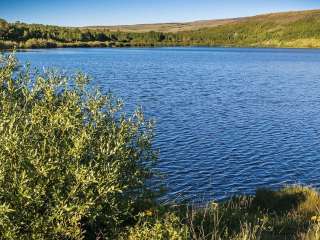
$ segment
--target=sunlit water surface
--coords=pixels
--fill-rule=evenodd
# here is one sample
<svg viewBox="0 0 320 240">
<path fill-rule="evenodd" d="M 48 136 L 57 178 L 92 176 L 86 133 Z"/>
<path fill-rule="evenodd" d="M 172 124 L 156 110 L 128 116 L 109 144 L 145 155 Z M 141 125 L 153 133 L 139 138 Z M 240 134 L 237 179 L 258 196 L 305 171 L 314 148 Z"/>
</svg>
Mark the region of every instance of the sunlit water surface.
<svg viewBox="0 0 320 240">
<path fill-rule="evenodd" d="M 22 62 L 31 62 L 34 67 L 56 67 L 70 73 L 81 70 L 93 77 L 93 84 L 105 90 L 110 90 L 126 102 L 126 110 L 131 111 L 137 106 L 142 106 L 145 113 L 157 121 L 156 130 L 155 147 L 160 149 L 160 157 L 158 167 L 165 175 L 163 182 L 168 188 L 166 199 L 184 200 L 220 199 L 236 193 L 253 193 L 256 188 L 265 186 L 275 188 L 288 184 L 299 183 L 320 187 L 320 50 L 250 49 L 195 48 L 166 48 L 142 49 L 132 48 L 130 49 L 61 49 L 29 51 L 16 53 Z"/>
</svg>

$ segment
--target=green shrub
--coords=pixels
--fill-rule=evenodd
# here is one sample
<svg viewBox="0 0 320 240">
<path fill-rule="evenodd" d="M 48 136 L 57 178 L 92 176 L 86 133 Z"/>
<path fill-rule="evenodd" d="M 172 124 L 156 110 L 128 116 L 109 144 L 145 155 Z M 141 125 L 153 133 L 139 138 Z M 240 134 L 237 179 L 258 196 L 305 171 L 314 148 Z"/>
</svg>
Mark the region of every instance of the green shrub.
<svg viewBox="0 0 320 240">
<path fill-rule="evenodd" d="M 127 240 L 187 240 L 191 238 L 187 225 L 183 225 L 179 217 L 173 213 L 169 213 L 160 218 L 156 217 L 148 219 L 144 219 L 134 227 L 130 229 L 128 233 L 120 239 Z"/>
<path fill-rule="evenodd" d="M 57 47 L 57 43 L 49 39 L 50 40 L 44 39 L 29 39 L 23 44 L 21 45 L 25 48 L 55 48 Z"/>
<path fill-rule="evenodd" d="M 108 45 L 104 42 L 96 41 L 92 41 L 94 42 L 89 42 L 87 43 L 89 47 L 107 47 Z"/>
<path fill-rule="evenodd" d="M 311 226 L 310 227 L 307 233 L 303 234 L 302 233 L 299 239 L 304 240 L 319 240 L 320 238 L 320 223 L 318 222 L 316 223 L 315 223 Z"/>
<path fill-rule="evenodd" d="M 18 46 L 18 43 L 13 41 L 1 41 L 0 39 L 0 49 L 13 49 Z"/>
<path fill-rule="evenodd" d="M 16 59 L 10 55 L 0 57 L 0 239 L 78 239 L 113 238 L 132 218 L 138 211 L 137 206 L 142 206 L 141 202 L 149 193 L 145 183 L 151 175 L 150 168 L 156 158 L 151 143 L 153 134 L 151 122 L 145 121 L 141 112 L 137 110 L 130 118 L 121 113 L 121 102 L 109 94 L 105 95 L 88 88 L 88 78 L 81 73 L 69 79 L 54 71 L 38 74 L 31 73 L 27 68 L 18 67 Z"/>
</svg>

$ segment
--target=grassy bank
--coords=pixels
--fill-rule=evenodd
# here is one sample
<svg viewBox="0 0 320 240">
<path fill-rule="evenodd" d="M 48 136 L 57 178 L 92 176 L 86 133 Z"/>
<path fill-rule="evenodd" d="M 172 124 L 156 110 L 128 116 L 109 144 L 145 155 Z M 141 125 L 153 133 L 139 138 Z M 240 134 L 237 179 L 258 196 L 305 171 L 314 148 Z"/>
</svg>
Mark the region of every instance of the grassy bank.
<svg viewBox="0 0 320 240">
<path fill-rule="evenodd" d="M 26 42 L 4 41 L 0 41 L 0 50 L 29 49 L 37 49 L 60 48 L 112 48 L 135 47 L 200 47 L 222 47 L 229 48 L 233 47 L 238 48 L 296 48 L 304 49 L 313 48 L 320 48 L 320 39 L 310 38 L 312 39 L 301 39 L 290 41 L 267 40 L 261 43 L 243 44 L 223 44 L 201 43 L 202 42 L 194 43 L 162 43 L 158 42 L 147 44 L 149 43 L 140 43 L 116 42 L 102 42 L 98 41 L 86 42 L 55 42 L 57 41 L 39 39 Z"/>
<path fill-rule="evenodd" d="M 290 186 L 277 191 L 265 189 L 257 190 L 256 194 L 252 196 L 239 196 L 223 202 L 213 203 L 208 203 L 206 207 L 198 208 L 187 206 L 172 207 L 168 206 L 157 209 L 151 209 L 142 214 L 137 225 L 129 230 L 126 234 L 122 236 L 122 239 L 166 239 L 225 240 L 292 240 L 320 240 L 320 193 L 313 189 L 299 186 Z"/>
</svg>

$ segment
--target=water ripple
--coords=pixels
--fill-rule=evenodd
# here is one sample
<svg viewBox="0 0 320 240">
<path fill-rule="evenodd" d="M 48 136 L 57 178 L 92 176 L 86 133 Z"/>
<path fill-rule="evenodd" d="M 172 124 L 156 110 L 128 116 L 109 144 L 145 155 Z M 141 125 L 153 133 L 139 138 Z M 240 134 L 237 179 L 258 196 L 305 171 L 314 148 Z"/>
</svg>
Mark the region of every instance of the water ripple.
<svg viewBox="0 0 320 240">
<path fill-rule="evenodd" d="M 165 173 L 165 178 L 162 182 L 168 189 L 165 199 L 178 200 L 190 199 L 194 201 L 215 198 L 220 199 L 238 193 L 252 193 L 256 188 L 265 186 L 277 188 L 285 184 L 300 183 L 320 187 L 320 118 L 319 104 L 320 100 L 320 50 L 252 49 L 167 48 L 160 49 L 60 49 L 18 53 L 18 57 L 24 62 L 29 61 L 35 66 L 55 66 L 73 72 L 79 69 L 88 73 L 95 79 L 92 83 L 106 90 L 110 89 L 127 103 L 126 110 L 132 111 L 136 105 L 141 105 L 149 117 L 155 118 L 157 123 L 155 145 L 161 151 L 158 169 Z"/>
</svg>

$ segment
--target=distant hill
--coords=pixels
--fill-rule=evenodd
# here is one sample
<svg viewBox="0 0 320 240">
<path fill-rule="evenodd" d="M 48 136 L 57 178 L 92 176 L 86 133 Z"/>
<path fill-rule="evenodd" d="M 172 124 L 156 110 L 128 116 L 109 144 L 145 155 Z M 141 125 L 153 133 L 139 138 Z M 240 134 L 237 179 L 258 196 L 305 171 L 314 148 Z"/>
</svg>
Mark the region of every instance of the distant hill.
<svg viewBox="0 0 320 240">
<path fill-rule="evenodd" d="M 197 30 L 203 28 L 220 26 L 221 25 L 234 22 L 239 20 L 239 18 L 238 18 L 233 19 L 211 20 L 203 20 L 191 22 L 181 23 L 167 23 L 145 24 L 127 25 L 105 26 L 87 26 L 82 28 L 103 29 L 109 29 L 112 31 L 136 32 L 147 32 L 151 31 L 162 32 L 173 32 L 184 31 Z"/>
<path fill-rule="evenodd" d="M 59 47 L 117 47 L 172 46 L 213 46 L 236 47 L 276 47 L 299 48 L 320 48 L 320 10 L 303 11 L 276 13 L 259 15 L 250 17 L 216 20 L 207 20 L 183 23 L 142 24 L 136 25 L 108 26 L 68 27 L 64 27 L 36 24 L 28 24 L 19 22 L 13 23 L 9 23 L 0 20 L 0 48 L 36 48 Z"/>
<path fill-rule="evenodd" d="M 202 20 L 190 22 L 180 23 L 167 23 L 145 24 L 127 25 L 105 26 L 87 26 L 82 28 L 101 29 L 108 29 L 113 31 L 136 32 L 147 32 L 151 31 L 162 32 L 173 32 L 198 30 L 204 28 L 210 28 L 230 24 L 252 22 L 250 21 L 261 22 L 273 22 L 279 24 L 286 24 L 300 20 L 305 18 L 316 17 L 320 17 L 320 10 L 308 10 L 306 11 L 297 11 L 265 14 L 250 17 L 234 18 L 227 19 L 207 20 Z"/>
</svg>

